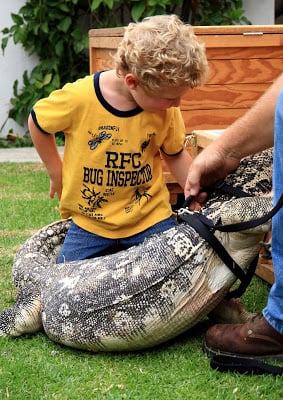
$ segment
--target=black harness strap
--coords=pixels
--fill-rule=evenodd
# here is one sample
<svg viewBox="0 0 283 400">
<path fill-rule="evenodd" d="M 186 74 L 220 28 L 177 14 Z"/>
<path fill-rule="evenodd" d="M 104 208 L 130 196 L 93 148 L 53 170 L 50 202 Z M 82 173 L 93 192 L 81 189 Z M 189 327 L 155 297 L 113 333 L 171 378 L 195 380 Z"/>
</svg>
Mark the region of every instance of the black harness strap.
<svg viewBox="0 0 283 400">
<path fill-rule="evenodd" d="M 236 277 L 242 281 L 245 279 L 245 273 L 240 267 L 232 258 L 218 239 L 214 235 L 209 228 L 203 221 L 197 213 L 187 214 L 179 216 L 180 220 L 185 222 L 195 229 L 198 234 L 210 244 L 210 245 L 222 260 L 230 269 L 236 276 Z"/>
<path fill-rule="evenodd" d="M 209 227 L 213 228 L 222 232 L 236 232 L 253 228 L 265 223 L 275 215 L 283 205 L 283 194 L 282 194 L 277 203 L 272 209 L 272 210 L 265 215 L 259 218 L 244 222 L 242 222 L 226 225 L 214 225 L 212 221 L 210 220 L 205 216 L 200 214 L 200 217 L 204 224 L 208 226 Z"/>
<path fill-rule="evenodd" d="M 213 231 L 218 230 L 224 232 L 235 232 L 250 229 L 266 222 L 273 217 L 278 210 L 283 206 L 283 194 L 274 208 L 263 217 L 249 221 L 226 225 L 217 225 L 205 216 L 196 212 L 189 212 L 178 215 L 178 219 L 192 226 L 201 237 L 207 241 L 225 264 L 235 275 L 240 280 L 240 284 L 238 288 L 230 292 L 227 296 L 228 298 L 235 297 L 240 297 L 245 291 L 251 280 L 256 268 L 258 260 L 258 255 L 253 259 L 246 274 L 242 269 L 232 258 L 218 239 L 214 236 Z M 250 197 L 250 195 L 238 188 L 232 187 L 223 182 L 219 181 L 212 187 L 202 191 L 210 192 L 216 189 L 237 197 Z M 184 206 L 188 207 L 193 198 L 191 195 L 185 201 Z"/>
<path fill-rule="evenodd" d="M 237 187 L 234 187 L 225 183 L 225 181 L 221 180 L 219 180 L 209 187 L 207 188 L 201 189 L 200 193 L 205 192 L 209 194 L 216 190 L 221 192 L 225 194 L 229 194 L 233 196 L 238 198 L 243 197 L 252 197 L 249 193 L 245 192 L 241 189 Z M 191 202 L 194 198 L 194 196 L 189 195 L 185 200 L 183 204 L 182 208 L 187 208 Z"/>
<path fill-rule="evenodd" d="M 238 187 L 236 187 L 226 184 L 224 180 L 220 180 L 216 182 L 208 189 L 208 193 L 210 193 L 215 190 L 221 191 L 221 192 L 225 194 L 229 194 L 236 197 L 252 197 L 250 194 L 244 191 Z"/>
</svg>

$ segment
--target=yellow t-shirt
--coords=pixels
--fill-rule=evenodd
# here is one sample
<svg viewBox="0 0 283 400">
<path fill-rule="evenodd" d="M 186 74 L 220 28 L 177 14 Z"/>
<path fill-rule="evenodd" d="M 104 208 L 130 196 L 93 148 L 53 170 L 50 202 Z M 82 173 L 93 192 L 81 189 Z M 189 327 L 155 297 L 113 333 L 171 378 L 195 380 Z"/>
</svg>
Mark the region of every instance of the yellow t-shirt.
<svg viewBox="0 0 283 400">
<path fill-rule="evenodd" d="M 178 154 L 183 148 L 185 132 L 184 123 L 179 108 L 174 107 L 157 113 L 146 112 L 139 107 L 130 111 L 119 111 L 106 102 L 99 89 L 99 72 L 70 84 L 66 84 L 62 89 L 54 91 L 49 97 L 38 101 L 33 108 L 31 114 L 37 126 L 46 134 L 52 134 L 63 131 L 65 135 L 65 146 L 63 164 L 63 189 L 60 204 L 60 213 L 63 218 L 72 217 L 75 223 L 82 228 L 101 236 L 116 239 L 130 236 L 140 232 L 170 216 L 172 212 L 169 200 L 169 194 L 163 176 L 159 149 L 170 155 Z"/>
</svg>

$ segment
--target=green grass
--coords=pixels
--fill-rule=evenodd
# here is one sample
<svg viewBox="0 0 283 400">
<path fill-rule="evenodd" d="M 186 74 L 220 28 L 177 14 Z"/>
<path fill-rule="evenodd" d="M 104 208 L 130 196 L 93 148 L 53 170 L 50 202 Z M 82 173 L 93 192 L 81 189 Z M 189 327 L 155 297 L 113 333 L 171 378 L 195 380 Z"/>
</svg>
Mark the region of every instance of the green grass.
<svg viewBox="0 0 283 400">
<path fill-rule="evenodd" d="M 201 350 L 204 333 L 210 323 L 206 319 L 188 332 L 165 344 L 143 352 L 116 354 L 100 353 L 94 354 L 74 350 L 54 343 L 43 333 L 15 338 L 0 337 L 0 400 L 8 399 L 13 400 L 89 400 L 93 399 L 162 400 L 194 400 L 211 399 L 216 400 L 283 399 L 283 378 L 268 376 L 244 376 L 233 373 L 224 374 L 210 369 L 208 359 Z M 43 167 L 39 164 L 23 163 L 25 164 L 0 163 L 0 219 L 1 223 L 0 240 L 0 308 L 3 309 L 13 304 L 15 293 L 10 276 L 14 255 L 19 246 L 38 229 L 59 218 L 58 201 L 49 199 L 49 181 Z M 244 305 L 251 311 L 260 311 L 265 305 L 270 286 L 255 276 L 243 298 Z"/>
</svg>

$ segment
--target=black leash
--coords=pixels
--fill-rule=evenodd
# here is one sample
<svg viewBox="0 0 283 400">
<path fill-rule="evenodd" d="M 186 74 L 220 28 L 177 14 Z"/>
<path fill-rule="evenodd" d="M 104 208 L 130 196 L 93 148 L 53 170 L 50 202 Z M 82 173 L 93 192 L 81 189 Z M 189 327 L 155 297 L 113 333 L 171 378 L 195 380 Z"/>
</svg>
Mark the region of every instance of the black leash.
<svg viewBox="0 0 283 400">
<path fill-rule="evenodd" d="M 237 356 L 216 355 L 211 358 L 210 363 L 211 368 L 219 371 L 220 372 L 236 372 L 241 374 L 250 375 L 257 375 L 270 374 L 274 376 L 283 375 L 283 368 L 281 367 L 268 364 L 258 359 L 253 358 L 249 358 Z"/>
<path fill-rule="evenodd" d="M 258 254 L 256 257 L 251 263 L 246 274 L 242 269 L 230 255 L 219 240 L 215 237 L 213 232 L 209 229 L 217 227 L 209 220 L 209 225 L 206 224 L 206 219 L 200 218 L 200 214 L 194 213 L 196 214 L 186 214 L 180 215 L 179 219 L 187 223 L 194 228 L 199 235 L 208 242 L 224 263 L 236 276 L 240 280 L 240 284 L 238 288 L 234 290 L 229 292 L 226 297 L 229 298 L 235 297 L 239 297 L 243 294 L 250 283 L 256 267 L 258 259 Z"/>
<path fill-rule="evenodd" d="M 252 197 L 251 195 L 241 189 L 237 187 L 234 187 L 225 183 L 225 181 L 221 180 L 220 180 L 211 185 L 210 187 L 201 189 L 199 193 L 205 192 L 209 194 L 216 190 L 221 192 L 225 194 L 229 194 L 233 196 L 238 198 L 241 197 Z M 195 197 L 196 196 L 189 195 L 185 200 L 183 204 L 182 208 L 187 208 Z"/>
</svg>

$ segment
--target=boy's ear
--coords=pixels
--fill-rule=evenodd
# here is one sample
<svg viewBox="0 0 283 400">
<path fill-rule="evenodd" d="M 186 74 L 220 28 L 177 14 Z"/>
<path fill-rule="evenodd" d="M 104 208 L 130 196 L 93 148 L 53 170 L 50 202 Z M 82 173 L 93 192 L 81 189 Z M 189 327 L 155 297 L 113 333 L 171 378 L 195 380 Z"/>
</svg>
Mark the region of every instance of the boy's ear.
<svg viewBox="0 0 283 400">
<path fill-rule="evenodd" d="M 138 85 L 138 81 L 137 77 L 133 74 L 131 73 L 129 73 L 125 75 L 124 80 L 125 84 L 127 85 L 129 89 L 133 90 L 134 88 L 135 90 Z"/>
</svg>

